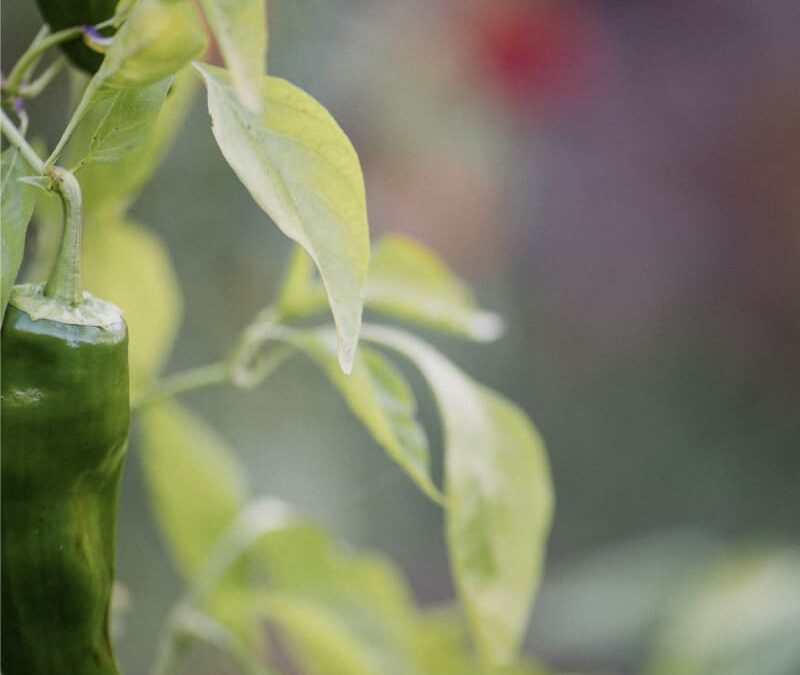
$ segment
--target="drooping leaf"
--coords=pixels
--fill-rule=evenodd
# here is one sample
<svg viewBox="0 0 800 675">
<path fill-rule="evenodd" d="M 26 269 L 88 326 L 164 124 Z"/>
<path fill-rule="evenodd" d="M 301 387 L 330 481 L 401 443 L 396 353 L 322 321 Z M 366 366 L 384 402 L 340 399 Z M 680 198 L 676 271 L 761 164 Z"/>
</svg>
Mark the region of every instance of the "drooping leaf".
<svg viewBox="0 0 800 675">
<path fill-rule="evenodd" d="M 473 381 L 424 341 L 401 331 L 378 326 L 365 328 L 364 337 L 402 353 L 417 365 L 430 385 L 441 413 L 445 434 L 445 480 L 447 541 L 456 584 L 479 649 L 487 661 L 496 664 L 507 664 L 515 657 L 525 628 L 533 595 L 538 585 L 552 509 L 552 490 L 546 455 L 540 438 L 524 412 L 505 398 Z"/>
<path fill-rule="evenodd" d="M 161 370 L 170 352 L 180 324 L 182 312 L 182 297 L 167 249 L 155 233 L 136 223 L 120 219 L 108 219 L 102 223 L 90 222 L 85 229 L 83 264 L 83 282 L 86 288 L 99 297 L 112 301 L 122 309 L 129 330 L 129 355 L 132 396 L 141 393 Z"/>
<path fill-rule="evenodd" d="M 412 240 L 398 236 L 386 236 L 379 241 L 373 250 L 365 301 L 368 307 L 385 314 L 478 341 L 490 341 L 499 337 L 503 330 L 503 323 L 499 316 L 479 309 L 468 289 L 433 252 Z"/>
<path fill-rule="evenodd" d="M 267 27 L 266 4 L 263 0 L 200 0 L 206 18 L 230 72 L 234 89 L 242 105 L 252 112 L 260 112 L 263 103 L 261 95 L 261 80 L 266 68 L 267 42 Z"/>
<path fill-rule="evenodd" d="M 114 90 L 105 115 L 94 131 L 84 162 L 93 161 L 107 163 L 117 160 L 139 145 L 151 130 L 172 81 L 172 77 L 168 77 L 149 86 L 140 88 Z"/>
<path fill-rule="evenodd" d="M 480 309 L 466 285 L 431 251 L 413 240 L 398 236 L 383 236 L 375 245 L 372 252 L 365 292 L 365 307 L 380 313 L 464 338 L 480 341 L 490 341 L 498 338 L 503 332 L 503 320 L 497 315 Z M 307 256 L 299 249 L 293 255 L 283 284 L 278 295 L 277 308 L 281 315 L 288 319 L 298 318 L 316 312 L 324 306 L 324 293 Z"/>
<path fill-rule="evenodd" d="M 2 226 L 2 287 L 0 291 L 1 300 L 0 317 L 4 316 L 13 286 L 21 265 L 24 251 L 26 233 L 35 204 L 35 197 L 32 187 L 24 184 L 19 179 L 33 173 L 30 168 L 16 149 L 9 148 L 0 154 L 1 174 L 0 199 L 1 206 L 0 219 Z"/>
<path fill-rule="evenodd" d="M 330 331 L 323 329 L 311 332 L 292 331 L 275 327 L 272 336 L 301 350 L 319 365 L 342 395 L 352 411 L 386 452 L 412 479 L 425 494 L 441 504 L 444 499 L 430 477 L 430 461 L 427 437 L 416 416 L 416 401 L 404 376 L 386 357 L 371 349 L 361 347 L 356 355 L 351 374 L 345 375 L 337 365 L 335 335 Z"/>
<path fill-rule="evenodd" d="M 210 427 L 198 417 L 173 400 L 147 406 L 141 413 L 141 431 L 140 456 L 156 518 L 162 530 L 178 569 L 187 580 L 192 580 L 205 563 L 219 538 L 233 522 L 245 503 L 246 491 L 241 468 L 232 452 Z"/>
<path fill-rule="evenodd" d="M 800 624 L 800 552 L 795 549 L 778 550 L 748 550 L 735 553 L 727 552 L 682 593 L 676 594 L 669 610 L 669 618 L 655 640 L 655 648 L 645 672 L 650 675 L 787 675 L 800 672 L 800 642 L 797 638 Z"/>
<path fill-rule="evenodd" d="M 225 70 L 202 64 L 196 64 L 206 83 L 214 135 L 226 159 L 255 200 L 285 234 L 302 246 L 315 261 L 325 286 L 339 337 L 339 361 L 346 373 L 351 369 L 360 330 L 363 296 L 369 257 L 369 240 L 363 178 L 357 156 L 348 139 L 327 111 L 310 96 L 285 80 L 264 76 L 259 84 L 264 110 L 259 114 L 250 113 L 235 97 L 230 76 Z"/>
</svg>

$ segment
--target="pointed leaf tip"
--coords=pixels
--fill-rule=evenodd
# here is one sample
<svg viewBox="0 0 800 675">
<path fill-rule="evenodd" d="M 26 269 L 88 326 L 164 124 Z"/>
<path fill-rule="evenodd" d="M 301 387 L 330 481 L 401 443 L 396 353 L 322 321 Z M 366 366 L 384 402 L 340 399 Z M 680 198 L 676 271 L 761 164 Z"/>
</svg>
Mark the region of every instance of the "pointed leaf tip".
<svg viewBox="0 0 800 675">
<path fill-rule="evenodd" d="M 280 78 L 262 77 L 259 84 L 264 104 L 262 113 L 253 114 L 242 105 L 235 93 L 231 76 L 227 71 L 207 64 L 194 64 L 205 79 L 213 132 L 224 157 L 256 202 L 283 232 L 307 251 L 317 267 L 327 294 L 340 342 L 339 361 L 344 372 L 350 372 L 359 335 L 369 256 L 369 237 L 363 176 L 357 155 L 347 137 L 325 108 L 301 89 Z"/>
</svg>

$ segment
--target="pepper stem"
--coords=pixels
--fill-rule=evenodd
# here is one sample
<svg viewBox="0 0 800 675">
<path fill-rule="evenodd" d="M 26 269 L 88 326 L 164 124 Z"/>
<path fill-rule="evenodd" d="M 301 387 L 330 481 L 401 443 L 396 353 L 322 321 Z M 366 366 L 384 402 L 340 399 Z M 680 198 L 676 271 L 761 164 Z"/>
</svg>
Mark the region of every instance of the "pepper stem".
<svg viewBox="0 0 800 675">
<path fill-rule="evenodd" d="M 63 213 L 63 228 L 60 246 L 55 264 L 44 289 L 45 296 L 65 301 L 74 306 L 79 305 L 82 300 L 81 275 L 81 248 L 83 217 L 82 197 L 79 183 L 72 173 L 58 166 L 54 166 L 46 171 L 62 201 Z"/>
</svg>

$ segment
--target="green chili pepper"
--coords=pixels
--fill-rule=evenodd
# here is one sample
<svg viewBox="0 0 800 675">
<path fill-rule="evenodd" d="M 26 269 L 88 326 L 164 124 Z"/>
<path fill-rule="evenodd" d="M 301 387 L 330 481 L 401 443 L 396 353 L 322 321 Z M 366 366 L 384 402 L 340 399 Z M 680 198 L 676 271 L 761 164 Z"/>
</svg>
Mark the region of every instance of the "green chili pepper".
<svg viewBox="0 0 800 675">
<path fill-rule="evenodd" d="M 45 296 L 42 287 L 16 286 L 2 328 L 2 498 L 2 672 L 6 675 L 118 675 L 118 670 L 109 640 L 108 615 L 113 578 L 115 525 L 120 477 L 130 422 L 126 326 L 117 307 L 84 294 L 81 303 L 71 304 Z"/>
<path fill-rule="evenodd" d="M 41 13 L 52 31 L 84 25 L 93 26 L 113 16 L 118 0 L 37 0 Z M 96 72 L 104 56 L 90 48 L 79 37 L 63 44 L 62 48 L 70 60 L 78 67 L 90 73 Z"/>
</svg>

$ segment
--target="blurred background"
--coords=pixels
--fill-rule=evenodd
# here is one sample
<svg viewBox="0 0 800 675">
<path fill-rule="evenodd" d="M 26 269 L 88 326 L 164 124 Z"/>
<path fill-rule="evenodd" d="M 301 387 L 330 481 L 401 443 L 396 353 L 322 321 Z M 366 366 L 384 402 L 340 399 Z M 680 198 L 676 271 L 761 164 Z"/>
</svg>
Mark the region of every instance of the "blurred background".
<svg viewBox="0 0 800 675">
<path fill-rule="evenodd" d="M 532 621 L 530 649 L 555 668 L 601 673 L 634 673 L 681 638 L 669 627 L 671 614 L 690 615 L 707 592 L 733 597 L 715 621 L 793 620 L 800 631 L 800 579 L 795 548 L 800 542 L 800 4 L 795 0 L 586 0 L 337 0 L 272 0 L 269 70 L 304 87 L 325 104 L 350 136 L 363 162 L 372 234 L 405 233 L 432 247 L 473 286 L 480 303 L 505 315 L 509 331 L 496 346 L 472 345 L 430 334 L 430 339 L 469 373 L 520 403 L 537 423 L 548 445 L 558 500 L 545 582 Z M 351 543 L 381 549 L 398 561 L 422 604 L 452 599 L 441 517 L 373 443 L 313 366 L 297 361 L 253 392 L 207 391 L 186 398 L 245 458 L 255 490 L 283 497 Z M 168 372 L 214 361 L 227 352 L 241 327 L 271 300 L 291 247 L 242 189 L 217 150 L 200 96 L 176 145 L 133 211 L 167 241 L 186 297 L 182 329 Z M 131 607 L 120 651 L 130 673 L 143 672 L 154 651 L 160 620 L 181 589 L 150 518 L 138 465 L 131 460 L 126 471 L 119 539 L 119 577 L 129 590 Z M 40 20 L 33 3 L 3 3 L 3 61 L 10 64 L 35 34 Z M 32 128 L 53 141 L 64 122 L 57 110 L 67 91 L 63 82 L 31 109 Z M 720 673 L 795 673 L 790 654 L 771 671 L 759 660 Z M 435 450 L 441 435 L 430 398 L 414 379 Z M 709 580 L 730 586 L 708 591 Z M 689 629 L 705 630 L 700 618 Z"/>
</svg>

